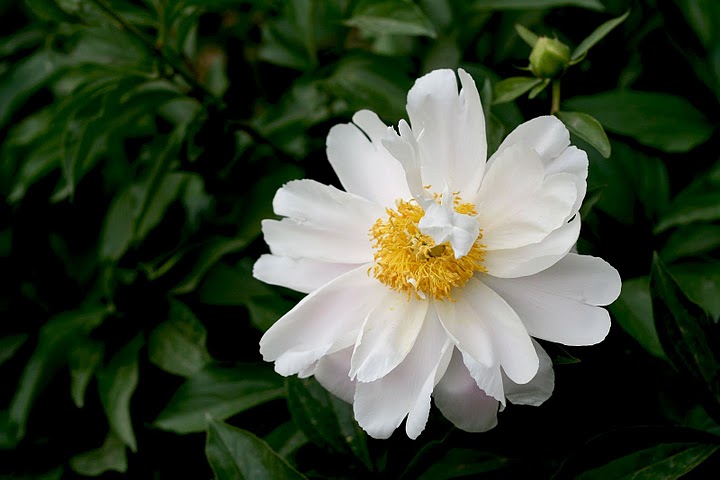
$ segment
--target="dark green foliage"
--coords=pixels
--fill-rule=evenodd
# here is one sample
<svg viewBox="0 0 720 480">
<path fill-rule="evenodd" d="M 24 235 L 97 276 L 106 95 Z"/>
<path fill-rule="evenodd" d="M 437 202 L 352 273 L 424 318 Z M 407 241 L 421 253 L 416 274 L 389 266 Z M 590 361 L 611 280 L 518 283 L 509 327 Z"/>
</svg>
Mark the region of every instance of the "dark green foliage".
<svg viewBox="0 0 720 480">
<path fill-rule="evenodd" d="M 719 470 L 720 392 L 718 329 L 720 314 L 720 28 L 720 2 L 711 0 L 49 0 L 0 1 L 0 478 L 271 478 L 549 478 L 714 478 Z M 260 335 L 302 297 L 252 278 L 252 263 L 268 249 L 261 240 L 260 220 L 273 217 L 272 200 L 278 186 L 303 176 L 339 185 L 325 158 L 325 136 L 332 125 L 347 121 L 359 109 L 372 109 L 389 125 L 405 116 L 405 95 L 415 79 L 434 68 L 465 68 L 475 79 L 484 104 L 490 154 L 514 127 L 528 118 L 554 113 L 568 126 L 574 143 L 588 152 L 590 165 L 579 252 L 603 257 L 619 270 L 624 281 L 622 297 L 611 307 L 614 326 L 603 345 L 581 348 L 546 345 L 555 363 L 556 391 L 541 408 L 508 406 L 491 432 L 470 435 L 455 429 L 433 408 L 425 433 L 412 442 L 401 429 L 388 441 L 370 440 L 353 419 L 351 406 L 329 394 L 314 379 L 281 378 L 259 355 Z M 575 49 L 561 78 L 540 79 L 523 69 L 539 36 L 554 37 Z"/>
</svg>

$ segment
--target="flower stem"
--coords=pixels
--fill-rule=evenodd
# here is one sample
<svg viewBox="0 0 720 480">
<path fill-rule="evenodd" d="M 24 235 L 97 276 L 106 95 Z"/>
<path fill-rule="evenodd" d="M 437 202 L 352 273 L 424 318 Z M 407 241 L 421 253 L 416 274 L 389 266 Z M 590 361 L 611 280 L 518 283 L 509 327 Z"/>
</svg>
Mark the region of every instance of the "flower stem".
<svg viewBox="0 0 720 480">
<path fill-rule="evenodd" d="M 551 109 L 550 114 L 552 115 L 556 113 L 560 110 L 560 79 L 556 79 L 552 81 L 552 92 Z"/>
</svg>

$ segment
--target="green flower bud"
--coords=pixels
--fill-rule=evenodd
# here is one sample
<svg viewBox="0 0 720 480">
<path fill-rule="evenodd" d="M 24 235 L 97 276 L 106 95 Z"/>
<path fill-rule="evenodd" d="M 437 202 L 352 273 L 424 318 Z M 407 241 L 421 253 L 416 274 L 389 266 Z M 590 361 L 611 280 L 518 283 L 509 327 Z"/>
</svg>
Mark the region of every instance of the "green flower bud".
<svg viewBox="0 0 720 480">
<path fill-rule="evenodd" d="M 545 78 L 557 78 L 564 72 L 569 63 L 571 55 L 570 48 L 559 40 L 546 37 L 540 37 L 533 48 L 529 58 L 531 71 L 536 77 Z"/>
</svg>

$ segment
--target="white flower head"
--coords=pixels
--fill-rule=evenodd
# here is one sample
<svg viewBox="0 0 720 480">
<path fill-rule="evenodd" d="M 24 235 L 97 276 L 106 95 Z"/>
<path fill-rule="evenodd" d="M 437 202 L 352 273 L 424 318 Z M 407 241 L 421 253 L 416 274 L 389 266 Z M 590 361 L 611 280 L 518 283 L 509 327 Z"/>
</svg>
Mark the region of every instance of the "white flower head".
<svg viewBox="0 0 720 480">
<path fill-rule="evenodd" d="M 427 423 L 432 398 L 442 413 L 461 430 L 483 432 L 497 425 L 497 412 L 507 403 L 539 405 L 550 397 L 554 384 L 552 361 L 533 337 L 569 345 L 593 345 L 605 339 L 611 323 L 604 306 L 618 298 L 621 280 L 615 269 L 599 258 L 570 253 L 581 229 L 578 210 L 586 192 L 587 154 L 570 144 L 568 131 L 554 116 L 538 117 L 517 127 L 487 161 L 485 121 L 476 85 L 468 73 L 459 69 L 460 93 L 453 70 L 436 70 L 418 79 L 407 96 L 408 123 L 401 120 L 397 130 L 387 127 L 372 111 L 361 111 L 353 115 L 353 123 L 333 126 L 327 140 L 327 156 L 346 191 L 309 180 L 292 181 L 278 190 L 272 206 L 282 220 L 264 220 L 263 233 L 272 253 L 258 259 L 253 274 L 260 280 L 309 294 L 267 331 L 260 342 L 260 352 L 283 375 L 313 376 L 332 393 L 353 404 L 356 421 L 374 438 L 388 438 L 406 418 L 406 435 L 416 439 Z"/>
</svg>

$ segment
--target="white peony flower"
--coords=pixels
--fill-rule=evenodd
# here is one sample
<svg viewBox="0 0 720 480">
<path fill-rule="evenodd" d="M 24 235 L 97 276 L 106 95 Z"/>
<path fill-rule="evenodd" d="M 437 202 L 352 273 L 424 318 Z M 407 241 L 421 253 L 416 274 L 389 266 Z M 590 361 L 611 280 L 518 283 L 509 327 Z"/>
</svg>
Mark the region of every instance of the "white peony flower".
<svg viewBox="0 0 720 480">
<path fill-rule="evenodd" d="M 453 70 L 436 70 L 418 79 L 406 98 L 410 124 L 401 120 L 397 132 L 368 110 L 355 113 L 353 123 L 333 126 L 327 140 L 327 155 L 346 192 L 309 180 L 292 181 L 278 190 L 273 202 L 275 213 L 284 219 L 263 221 L 263 232 L 272 254 L 262 256 L 254 266 L 255 278 L 310 294 L 268 330 L 260 341 L 261 354 L 282 375 L 314 376 L 326 389 L 353 405 L 357 422 L 374 438 L 388 438 L 406 417 L 406 435 L 415 439 L 426 426 L 432 398 L 443 414 L 460 429 L 477 433 L 493 428 L 505 403 L 539 405 L 550 397 L 554 386 L 552 361 L 533 337 L 569 345 L 593 345 L 605 339 L 611 323 L 604 306 L 614 301 L 621 291 L 618 271 L 599 258 L 570 253 L 581 230 L 578 210 L 585 194 L 588 163 L 586 153 L 570 145 L 568 130 L 553 116 L 538 117 L 517 127 L 487 161 L 484 113 L 473 78 L 459 69 L 460 93 Z"/>
</svg>

